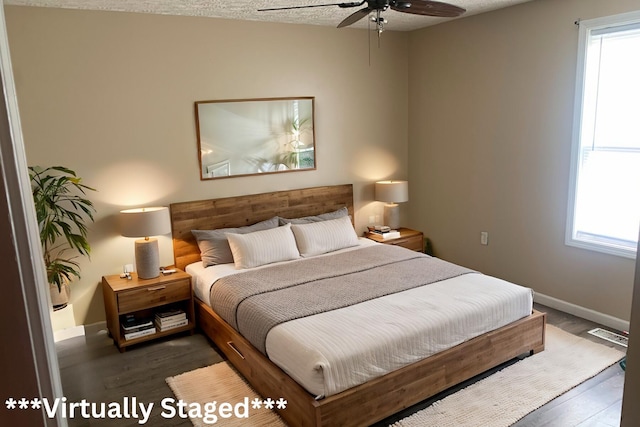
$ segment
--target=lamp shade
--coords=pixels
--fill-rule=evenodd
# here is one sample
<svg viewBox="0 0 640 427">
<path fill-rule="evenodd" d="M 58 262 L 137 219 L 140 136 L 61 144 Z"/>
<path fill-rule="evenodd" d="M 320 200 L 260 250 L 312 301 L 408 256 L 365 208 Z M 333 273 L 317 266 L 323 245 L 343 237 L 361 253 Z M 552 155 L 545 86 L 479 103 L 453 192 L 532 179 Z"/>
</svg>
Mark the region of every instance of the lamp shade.
<svg viewBox="0 0 640 427">
<path fill-rule="evenodd" d="M 169 211 L 167 207 L 150 207 L 125 210 L 120 212 L 120 224 L 121 234 L 126 237 L 144 238 L 145 239 L 136 240 L 135 245 L 136 270 L 139 278 L 144 279 L 149 279 L 158 277 L 160 273 L 158 240 L 154 238 L 150 239 L 149 236 L 153 236 L 167 234 L 171 232 Z"/>
<path fill-rule="evenodd" d="M 380 181 L 375 183 L 375 200 L 390 203 L 399 203 L 408 201 L 408 181 L 393 180 L 395 181 Z"/>
<path fill-rule="evenodd" d="M 147 208 L 140 208 L 124 210 L 120 212 L 120 225 L 121 235 L 127 237 L 147 237 L 167 234 L 171 232 L 170 219 L 169 211 L 167 207 L 149 207 Z"/>
</svg>

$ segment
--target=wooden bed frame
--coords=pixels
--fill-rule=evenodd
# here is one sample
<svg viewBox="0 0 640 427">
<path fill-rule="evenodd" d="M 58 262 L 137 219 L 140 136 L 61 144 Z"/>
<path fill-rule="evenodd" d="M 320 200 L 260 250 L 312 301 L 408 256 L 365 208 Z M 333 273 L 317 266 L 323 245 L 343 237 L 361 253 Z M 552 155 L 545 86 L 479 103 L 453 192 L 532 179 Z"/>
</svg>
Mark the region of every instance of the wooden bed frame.
<svg viewBox="0 0 640 427">
<path fill-rule="evenodd" d="M 546 315 L 534 310 L 530 316 L 368 382 L 323 399 L 318 400 L 269 360 L 215 313 L 208 305 L 196 298 L 196 314 L 198 325 L 261 396 L 287 399 L 287 408 L 278 412 L 290 426 L 363 426 L 372 424 L 451 387 L 525 353 L 535 353 L 544 350 Z M 292 218 L 329 212 L 346 206 L 353 219 L 353 185 L 343 185 L 312 188 L 172 204 L 171 212 L 175 265 L 183 270 L 188 264 L 200 260 L 200 254 L 191 229 L 213 229 L 249 225 L 277 215 Z"/>
</svg>

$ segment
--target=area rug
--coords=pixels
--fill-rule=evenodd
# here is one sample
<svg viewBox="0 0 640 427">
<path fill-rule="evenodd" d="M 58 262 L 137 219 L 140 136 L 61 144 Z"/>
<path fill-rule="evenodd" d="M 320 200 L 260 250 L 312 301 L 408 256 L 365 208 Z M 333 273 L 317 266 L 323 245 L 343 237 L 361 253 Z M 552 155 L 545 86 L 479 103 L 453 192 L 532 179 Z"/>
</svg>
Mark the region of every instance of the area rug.
<svg viewBox="0 0 640 427">
<path fill-rule="evenodd" d="M 450 427 L 475 427 L 479 426 L 508 427 L 531 412 L 604 370 L 624 357 L 624 352 L 570 334 L 548 324 L 546 330 L 545 350 L 505 368 L 443 399 L 416 413 L 393 424 L 393 427 L 422 427 L 427 426 Z"/>
<path fill-rule="evenodd" d="M 545 351 L 513 364 L 443 399 L 416 413 L 393 424 L 393 427 L 419 427 L 430 426 L 447 427 L 480 426 L 505 427 L 514 423 L 526 415 L 607 368 L 624 357 L 624 352 L 567 333 L 547 324 Z M 177 398 L 187 402 L 197 402 L 196 408 L 215 401 L 219 408 L 220 403 L 228 403 L 227 409 L 239 404 L 242 411 L 244 401 L 248 403 L 248 417 L 240 418 L 233 414 L 225 418 L 218 417 L 215 424 L 219 426 L 286 426 L 276 413 L 265 408 L 265 402 L 275 405 L 281 396 L 270 396 L 264 399 L 251 389 L 229 364 L 223 362 L 165 379 Z M 190 419 L 198 427 L 212 424 L 197 416 Z M 254 409 L 251 401 L 261 402 L 259 409 Z"/>
<path fill-rule="evenodd" d="M 281 418 L 269 407 L 277 404 L 286 405 L 285 401 L 280 401 L 281 396 L 267 397 L 271 400 L 264 399 L 250 387 L 231 365 L 226 362 L 221 362 L 216 364 L 184 373 L 173 377 L 166 378 L 167 383 L 177 398 L 185 403 L 184 411 L 196 427 L 208 426 L 212 425 L 228 427 L 256 427 L 260 426 L 277 427 L 287 427 Z"/>
</svg>

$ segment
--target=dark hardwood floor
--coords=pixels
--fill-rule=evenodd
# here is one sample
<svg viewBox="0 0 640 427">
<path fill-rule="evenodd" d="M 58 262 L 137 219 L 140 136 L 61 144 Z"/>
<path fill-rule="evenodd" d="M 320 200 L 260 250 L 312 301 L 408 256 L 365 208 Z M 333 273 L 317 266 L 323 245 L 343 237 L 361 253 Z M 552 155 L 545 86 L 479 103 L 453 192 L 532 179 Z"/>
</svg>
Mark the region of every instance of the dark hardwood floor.
<svg viewBox="0 0 640 427">
<path fill-rule="evenodd" d="M 164 378 L 223 361 L 204 335 L 198 334 L 191 336 L 187 334 L 170 337 L 131 348 L 124 353 L 120 353 L 104 330 L 93 333 L 89 330 L 85 337 L 76 337 L 56 343 L 64 395 L 69 402 L 78 402 L 85 398 L 88 402 L 123 402 L 123 396 L 136 397 L 138 401 L 147 404 L 153 402 L 155 408 L 159 408 L 163 398 L 174 397 Z M 77 417 L 68 420 L 69 426 L 140 426 L 137 419 L 110 420 L 106 419 L 85 419 Z M 162 411 L 155 409 L 146 426 L 193 426 L 188 419 L 172 418 L 166 419 L 160 416 Z"/>
<path fill-rule="evenodd" d="M 159 408 L 161 399 L 174 397 L 164 378 L 220 362 L 222 358 L 203 334 L 181 335 L 136 346 L 123 353 L 119 352 L 104 330 L 94 331 L 88 327 L 85 337 L 72 338 L 56 344 L 60 367 L 64 394 L 68 402 L 78 402 L 84 399 L 89 402 L 122 402 L 124 396 L 137 398 L 139 402 L 154 403 L 154 408 Z M 518 422 L 513 426 L 522 427 L 619 426 L 624 379 L 624 372 L 617 363 L 598 375 L 533 412 Z M 586 332 L 601 325 L 543 306 L 535 305 L 538 310 L 547 312 L 548 323 L 574 334 L 599 343 L 620 349 L 624 348 L 592 336 Z M 442 393 L 381 422 L 374 426 L 386 426 L 419 410 L 483 377 L 479 376 L 460 386 Z M 76 417 L 68 420 L 70 426 L 139 426 L 137 419 L 108 420 L 104 419 L 84 419 Z M 167 419 L 160 417 L 161 411 L 155 409 L 146 426 L 192 426 L 188 419 L 173 418 Z"/>
</svg>

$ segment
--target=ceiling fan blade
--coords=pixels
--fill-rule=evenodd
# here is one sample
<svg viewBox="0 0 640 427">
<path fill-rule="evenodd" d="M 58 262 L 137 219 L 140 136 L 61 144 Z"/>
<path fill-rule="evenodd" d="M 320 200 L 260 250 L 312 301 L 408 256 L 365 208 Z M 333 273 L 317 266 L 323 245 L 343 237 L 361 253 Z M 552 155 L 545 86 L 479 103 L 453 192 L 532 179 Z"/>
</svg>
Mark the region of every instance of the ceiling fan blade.
<svg viewBox="0 0 640 427">
<path fill-rule="evenodd" d="M 338 6 L 342 8 L 347 8 L 360 6 L 366 2 L 364 1 L 360 2 L 350 2 L 323 4 L 319 4 L 299 6 L 282 7 L 270 8 L 258 9 L 258 11 L 271 11 L 286 10 L 297 9 L 312 8 L 332 6 Z"/>
<path fill-rule="evenodd" d="M 340 23 L 337 27 L 338 28 L 342 28 L 353 24 L 361 19 L 365 17 L 373 10 L 368 7 L 364 7 L 366 8 L 361 9 L 350 15 L 341 22 Z"/>
<path fill-rule="evenodd" d="M 427 16 L 446 17 L 456 17 L 466 12 L 466 9 L 446 3 L 436 1 L 422 0 L 413 0 L 411 1 L 390 1 L 389 4 L 392 10 L 400 12 Z"/>
</svg>

